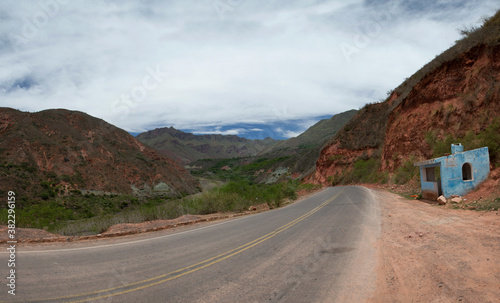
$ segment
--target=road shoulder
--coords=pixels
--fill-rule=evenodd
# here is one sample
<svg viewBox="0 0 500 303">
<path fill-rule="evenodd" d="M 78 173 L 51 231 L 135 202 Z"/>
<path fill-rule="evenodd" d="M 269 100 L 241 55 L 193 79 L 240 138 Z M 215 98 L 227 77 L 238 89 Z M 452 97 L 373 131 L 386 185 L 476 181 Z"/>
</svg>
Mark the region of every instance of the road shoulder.
<svg viewBox="0 0 500 303">
<path fill-rule="evenodd" d="M 165 231 L 181 231 L 187 228 L 194 228 L 208 224 L 232 219 L 243 216 L 250 215 L 271 210 L 266 204 L 252 206 L 248 211 L 237 213 L 217 213 L 206 215 L 185 215 L 174 219 L 166 220 L 156 220 L 139 223 L 123 223 L 111 226 L 102 234 L 85 236 L 66 236 L 49 232 L 41 229 L 25 228 L 16 228 L 16 234 L 18 241 L 25 247 L 40 244 L 44 244 L 57 243 L 62 244 L 74 242 L 79 242 L 83 243 L 90 242 L 101 241 L 112 238 L 120 238 L 133 240 L 136 238 L 143 238 L 146 233 Z M 300 192 L 296 200 L 288 200 L 280 207 L 282 208 L 287 206 L 304 200 L 326 189 L 327 188 L 321 188 L 316 190 Z M 7 225 L 0 225 L 0 244 L 8 242 Z"/>
<path fill-rule="evenodd" d="M 497 302 L 500 297 L 500 235 L 498 231 L 500 227 L 500 217 L 498 212 L 481 212 L 451 209 L 427 204 L 417 200 L 408 200 L 384 190 L 372 190 L 380 205 L 382 221 L 382 232 L 377 244 L 377 288 L 369 302 Z"/>
</svg>

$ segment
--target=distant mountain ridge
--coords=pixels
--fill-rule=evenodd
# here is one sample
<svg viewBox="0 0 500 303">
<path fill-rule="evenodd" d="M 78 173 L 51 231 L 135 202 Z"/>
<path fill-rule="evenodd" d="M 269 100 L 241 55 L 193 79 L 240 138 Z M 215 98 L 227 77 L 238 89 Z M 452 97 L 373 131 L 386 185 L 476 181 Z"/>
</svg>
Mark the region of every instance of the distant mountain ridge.
<svg viewBox="0 0 500 303">
<path fill-rule="evenodd" d="M 286 160 L 277 162 L 271 167 L 270 171 L 264 173 L 256 179 L 259 182 L 268 182 L 270 175 L 274 174 L 274 170 L 285 171 L 295 178 L 301 179 L 311 173 L 315 170 L 315 164 L 320 154 L 321 149 L 326 142 L 339 131 L 356 115 L 358 111 L 353 109 L 348 111 L 337 114 L 328 119 L 324 119 L 319 121 L 300 135 L 281 142 L 260 154 L 269 158 L 288 157 Z"/>
<path fill-rule="evenodd" d="M 247 157 L 228 161 L 212 160 L 199 160 L 193 163 L 193 170 L 198 174 L 204 171 L 217 172 L 217 167 L 221 166 L 221 162 L 224 167 L 236 167 L 258 162 L 260 168 L 254 175 L 256 183 L 274 183 L 290 177 L 294 179 L 301 179 L 314 171 L 316 161 L 320 154 L 320 150 L 327 141 L 340 130 L 345 126 L 358 111 L 356 110 L 350 110 L 345 112 L 337 114 L 327 119 L 322 119 L 298 136 L 280 142 L 262 151 L 258 154 L 252 157 Z"/>
<path fill-rule="evenodd" d="M 139 134 L 136 138 L 144 144 L 156 149 L 159 152 L 185 164 L 201 159 L 213 158 L 214 159 L 221 159 L 239 157 L 252 156 L 280 142 L 269 137 L 262 140 L 256 139 L 252 140 L 232 135 L 211 134 L 197 135 L 190 133 L 183 132 L 172 127 L 160 128 Z"/>
<path fill-rule="evenodd" d="M 351 110 L 334 115 L 328 119 L 323 119 L 319 121 L 298 136 L 280 142 L 261 153 L 262 154 L 276 151 L 281 149 L 300 148 L 305 149 L 312 148 L 319 145 L 321 146 L 325 143 L 343 127 L 358 111 L 353 109 Z"/>
</svg>

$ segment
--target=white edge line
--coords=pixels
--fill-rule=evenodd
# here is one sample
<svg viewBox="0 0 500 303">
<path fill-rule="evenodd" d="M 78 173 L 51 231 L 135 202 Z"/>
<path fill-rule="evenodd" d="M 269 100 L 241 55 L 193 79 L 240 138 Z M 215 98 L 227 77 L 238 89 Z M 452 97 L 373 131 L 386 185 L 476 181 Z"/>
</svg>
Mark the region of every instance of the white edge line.
<svg viewBox="0 0 500 303">
<path fill-rule="evenodd" d="M 58 249 L 48 250 L 31 250 L 23 251 L 21 250 L 17 252 L 22 254 L 35 253 L 47 253 L 60 252 L 81 250 L 102 248 L 130 244 L 132 244 L 165 238 L 169 237 L 188 233 L 205 229 L 211 228 L 219 225 L 238 220 L 244 218 L 235 218 L 235 219 L 222 222 L 208 226 L 201 227 L 194 229 L 186 231 L 182 231 L 177 233 L 159 236 L 143 239 L 123 242 L 117 243 L 107 244 L 95 246 L 89 246 L 73 248 Z"/>
<path fill-rule="evenodd" d="M 132 244 L 154 240 L 170 237 L 197 231 L 211 228 L 213 227 L 231 222 L 234 222 L 243 219 L 249 218 L 251 216 L 241 216 L 243 217 L 230 219 L 219 223 L 208 226 L 196 228 L 191 230 L 186 231 L 182 231 L 177 233 L 160 236 L 144 239 L 130 241 L 117 243 L 94 246 L 89 246 L 73 248 L 58 249 L 48 250 L 32 250 L 23 251 L 21 250 L 15 252 L 19 254 L 42 253 L 52 253 L 57 252 L 76 251 L 81 250 L 94 249 L 117 246 L 122 245 Z M 284 207 L 273 209 L 269 211 L 256 214 L 255 215 L 266 213 L 277 210 L 284 209 L 288 207 L 302 202 L 324 191 L 331 187 L 327 187 L 312 196 L 302 200 L 289 204 Z M 0 251 L 0 254 L 8 254 L 8 251 Z"/>
</svg>

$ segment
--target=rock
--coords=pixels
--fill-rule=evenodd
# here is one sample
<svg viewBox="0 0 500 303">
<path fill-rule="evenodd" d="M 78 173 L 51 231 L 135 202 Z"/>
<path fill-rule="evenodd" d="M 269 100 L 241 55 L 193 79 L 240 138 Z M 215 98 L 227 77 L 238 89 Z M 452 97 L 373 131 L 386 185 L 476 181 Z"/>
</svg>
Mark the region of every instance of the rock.
<svg viewBox="0 0 500 303">
<path fill-rule="evenodd" d="M 460 197 L 453 197 L 451 200 L 452 203 L 458 203 L 462 202 L 462 198 Z"/>
<path fill-rule="evenodd" d="M 445 205 L 447 201 L 447 199 L 442 195 L 438 197 L 437 200 L 440 206 L 441 205 Z"/>
</svg>

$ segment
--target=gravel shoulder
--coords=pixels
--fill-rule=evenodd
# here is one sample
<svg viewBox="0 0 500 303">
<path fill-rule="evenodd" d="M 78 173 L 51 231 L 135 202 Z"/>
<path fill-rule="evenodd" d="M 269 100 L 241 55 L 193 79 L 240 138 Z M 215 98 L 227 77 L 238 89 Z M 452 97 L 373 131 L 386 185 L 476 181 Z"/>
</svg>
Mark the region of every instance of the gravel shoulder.
<svg viewBox="0 0 500 303">
<path fill-rule="evenodd" d="M 417 200 L 408 200 L 384 190 L 373 189 L 372 191 L 380 203 L 382 222 L 382 232 L 377 244 L 377 288 L 369 302 L 500 302 L 500 219 L 498 212 L 482 212 L 463 210 L 456 210 L 428 204 Z"/>
</svg>

